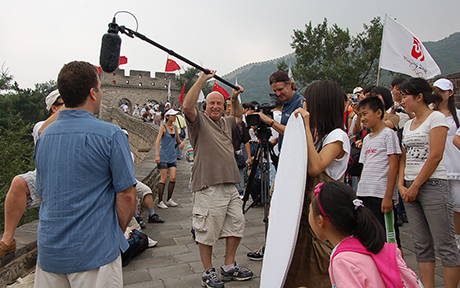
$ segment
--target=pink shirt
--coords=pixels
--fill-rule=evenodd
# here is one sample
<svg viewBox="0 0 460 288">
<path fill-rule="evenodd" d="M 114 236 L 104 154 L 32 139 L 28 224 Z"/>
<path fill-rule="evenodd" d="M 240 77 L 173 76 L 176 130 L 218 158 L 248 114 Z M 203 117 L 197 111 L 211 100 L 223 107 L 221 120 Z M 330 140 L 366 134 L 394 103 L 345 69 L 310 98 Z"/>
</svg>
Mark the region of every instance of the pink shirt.
<svg viewBox="0 0 460 288">
<path fill-rule="evenodd" d="M 408 268 L 402 257 L 400 250 L 396 248 L 396 245 L 386 243 L 384 248 L 379 254 L 371 256 L 367 253 L 352 252 L 353 248 L 348 247 L 336 254 L 336 250 L 338 246 L 332 251 L 332 259 L 329 269 L 329 274 L 333 288 L 350 287 L 387 287 L 387 284 L 392 287 L 398 287 L 417 288 L 422 287 L 417 276 L 412 270 Z M 382 275 L 384 271 L 388 283 L 386 284 Z M 349 244 L 351 240 L 358 244 L 357 239 L 347 239 Z M 382 267 L 377 266 L 376 261 L 378 261 Z"/>
<path fill-rule="evenodd" d="M 369 255 L 353 252 L 345 252 L 345 251 L 338 254 L 334 259 L 334 263 L 333 267 L 329 267 L 329 274 L 331 279 L 332 287 L 336 288 L 345 287 L 385 287 L 385 284 L 379 270 L 372 257 Z"/>
</svg>

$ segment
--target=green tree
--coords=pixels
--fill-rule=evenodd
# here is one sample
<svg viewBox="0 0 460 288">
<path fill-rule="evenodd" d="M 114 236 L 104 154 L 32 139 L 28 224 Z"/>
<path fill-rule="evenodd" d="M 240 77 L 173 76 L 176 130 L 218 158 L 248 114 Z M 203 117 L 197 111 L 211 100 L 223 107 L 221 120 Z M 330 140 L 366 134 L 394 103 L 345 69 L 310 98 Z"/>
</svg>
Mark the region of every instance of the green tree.
<svg viewBox="0 0 460 288">
<path fill-rule="evenodd" d="M 286 71 L 284 72 L 288 73 L 288 70 L 289 68 L 284 59 L 282 60 L 279 62 L 278 61 L 277 67 L 278 71 Z"/>
<path fill-rule="evenodd" d="M 45 106 L 45 98 L 50 92 L 57 88 L 57 83 L 53 80 L 43 83 L 36 84 L 34 89 L 27 88 L 22 90 L 17 83 L 13 81 L 14 77 L 8 73 L 8 69 L 2 68 L 0 79 L 0 94 L 2 95 L 0 98 L 0 125 L 3 126 L 7 125 L 10 113 L 14 115 L 20 114 L 25 124 L 34 124 L 39 121 L 46 119 L 48 116 Z M 8 107 L 10 111 L 5 110 Z"/>
<path fill-rule="evenodd" d="M 380 49 L 383 27 L 379 17 L 375 17 L 369 25 L 364 24 L 364 31 L 360 33 L 355 37 L 351 36 L 348 29 L 342 29 L 336 23 L 329 28 L 326 17 L 317 27 L 313 27 L 311 22 L 305 25 L 305 31 L 299 30 L 294 30 L 293 41 L 290 46 L 295 50 L 297 61 L 293 70 L 294 78 L 304 86 L 306 86 L 315 81 L 327 79 L 335 81 L 341 86 L 344 91 L 350 91 L 357 86 L 366 86 L 376 81 Z"/>
<path fill-rule="evenodd" d="M 34 149 L 33 141 L 31 135 L 31 124 L 25 124 L 19 114 L 15 115 L 8 109 L 8 116 L 6 119 L 6 125 L 0 127 L 0 213 L 0 230 L 3 231 L 4 221 L 4 201 L 11 182 L 14 176 L 34 169 L 33 153 Z M 38 218 L 38 209 L 32 209 L 26 211 L 19 224 L 27 223 Z"/>
</svg>

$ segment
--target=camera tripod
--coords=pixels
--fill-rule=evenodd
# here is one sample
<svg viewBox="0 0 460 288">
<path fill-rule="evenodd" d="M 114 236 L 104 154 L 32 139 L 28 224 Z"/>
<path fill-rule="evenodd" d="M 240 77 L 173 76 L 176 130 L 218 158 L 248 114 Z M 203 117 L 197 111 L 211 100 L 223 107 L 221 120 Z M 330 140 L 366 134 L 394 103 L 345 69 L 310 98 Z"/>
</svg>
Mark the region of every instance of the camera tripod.
<svg viewBox="0 0 460 288">
<path fill-rule="evenodd" d="M 268 207 L 270 195 L 269 194 L 269 183 L 270 167 L 269 156 L 272 149 L 272 144 L 268 140 L 268 139 L 272 131 L 268 130 L 268 137 L 260 137 L 260 129 L 257 134 L 261 140 L 261 142 L 259 142 L 257 152 L 253 160 L 251 172 L 249 176 L 245 192 L 243 198 L 243 213 L 245 214 L 250 208 L 255 207 L 257 203 L 264 205 L 264 216 L 263 220 L 265 224 L 265 236 L 267 235 L 268 227 Z M 246 203 L 249 199 L 253 186 L 254 178 L 256 174 L 258 168 L 260 169 L 261 185 L 261 193 L 254 199 L 250 206 L 246 210 L 245 207 Z"/>
</svg>

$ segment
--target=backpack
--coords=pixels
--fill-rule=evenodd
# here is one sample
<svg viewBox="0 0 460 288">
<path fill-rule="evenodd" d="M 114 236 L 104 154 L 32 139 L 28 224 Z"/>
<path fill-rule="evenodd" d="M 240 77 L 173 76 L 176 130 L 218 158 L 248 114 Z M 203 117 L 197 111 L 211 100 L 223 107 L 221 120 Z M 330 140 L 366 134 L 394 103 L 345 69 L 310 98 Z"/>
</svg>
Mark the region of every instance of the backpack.
<svg viewBox="0 0 460 288">
<path fill-rule="evenodd" d="M 347 174 L 353 176 L 360 176 L 363 168 L 363 164 L 359 162 L 360 155 L 361 149 L 363 145 L 363 140 L 367 134 L 367 130 L 361 130 L 363 131 L 357 133 L 354 135 L 350 137 L 350 153 L 347 170 Z"/>
<path fill-rule="evenodd" d="M 121 255 L 122 257 L 122 267 L 124 267 L 128 265 L 132 259 L 138 255 L 142 252 L 147 249 L 148 245 L 148 236 L 145 234 L 141 232 L 136 229 L 134 229 L 131 233 L 129 240 L 128 238 L 127 240 L 129 244 L 129 248 Z"/>
<path fill-rule="evenodd" d="M 397 247 L 395 243 L 385 243 L 384 247 L 378 254 L 374 254 L 368 251 L 360 242 L 356 237 L 351 237 L 343 240 L 335 249 L 335 250 L 331 256 L 330 266 L 332 268 L 335 256 L 342 252 L 347 251 L 370 255 L 373 259 L 381 273 L 383 279 L 387 287 L 416 288 L 424 287 L 417 275 L 410 269 L 402 258 L 397 256 Z"/>
</svg>

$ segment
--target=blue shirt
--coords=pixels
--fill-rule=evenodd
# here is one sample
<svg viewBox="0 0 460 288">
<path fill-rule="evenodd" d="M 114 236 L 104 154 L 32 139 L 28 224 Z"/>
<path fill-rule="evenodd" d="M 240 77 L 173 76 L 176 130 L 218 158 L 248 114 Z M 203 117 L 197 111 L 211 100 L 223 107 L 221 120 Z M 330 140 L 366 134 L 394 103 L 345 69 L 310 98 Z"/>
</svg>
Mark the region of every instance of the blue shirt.
<svg viewBox="0 0 460 288">
<path fill-rule="evenodd" d="M 119 225 L 116 210 L 116 194 L 136 184 L 133 162 L 131 158 L 128 139 L 118 126 L 98 119 L 88 111 L 75 109 L 61 111 L 56 121 L 46 128 L 37 141 L 34 157 L 37 170 L 36 192 L 44 198 L 39 213 L 38 238 L 38 264 L 42 270 L 53 273 L 72 273 L 92 270 L 114 261 L 120 255 L 120 250 L 125 251 L 129 246 Z"/>
<path fill-rule="evenodd" d="M 302 108 L 302 100 L 304 100 L 304 97 L 299 94 L 297 90 L 289 101 L 283 101 L 283 106 L 281 122 L 280 123 L 284 125 L 287 125 L 288 120 L 291 114 L 298 108 Z M 279 151 L 281 151 L 282 142 L 284 137 L 283 135 L 279 134 L 279 138 L 278 143 Z"/>
</svg>

